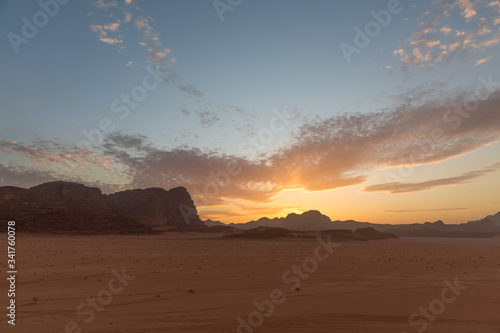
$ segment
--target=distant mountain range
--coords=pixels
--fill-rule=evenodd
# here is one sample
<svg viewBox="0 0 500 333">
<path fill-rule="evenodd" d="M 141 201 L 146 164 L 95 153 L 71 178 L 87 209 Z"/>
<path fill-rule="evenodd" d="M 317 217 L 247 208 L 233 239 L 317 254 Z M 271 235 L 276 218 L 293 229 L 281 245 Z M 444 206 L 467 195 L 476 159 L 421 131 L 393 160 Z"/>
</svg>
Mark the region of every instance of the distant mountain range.
<svg viewBox="0 0 500 333">
<path fill-rule="evenodd" d="M 281 228 L 293 231 L 312 231 L 345 230 L 349 233 L 336 233 L 337 237 L 362 238 L 368 232 L 370 239 L 382 236 L 373 232 L 392 234 L 401 237 L 493 237 L 500 234 L 500 212 L 482 219 L 460 224 L 445 224 L 441 221 L 405 225 L 377 224 L 350 220 L 344 221 L 333 221 L 315 209 L 301 214 L 290 214 L 286 217 L 269 219 L 265 217 L 258 220 L 240 224 L 226 224 L 211 220 L 201 221 L 191 196 L 183 186 L 167 190 L 155 188 L 127 190 L 111 194 L 103 194 L 99 188 L 86 186 L 82 184 L 60 181 L 54 181 L 26 189 L 10 186 L 0 187 L 0 231 L 6 230 L 7 221 L 15 219 L 17 230 L 21 231 L 72 234 L 139 234 L 156 233 L 158 227 L 176 231 L 219 232 L 239 232 L 260 227 L 269 228 Z M 279 231 L 260 228 L 256 233 L 261 237 L 265 234 L 283 233 Z M 363 236 L 352 231 L 365 229 Z M 255 237 L 255 232 L 248 234 Z"/>
<path fill-rule="evenodd" d="M 349 220 L 345 221 L 333 221 L 327 216 L 322 214 L 316 210 L 312 210 L 299 214 L 290 213 L 287 217 L 269 219 L 265 217 L 258 220 L 240 224 L 231 223 L 226 225 L 243 229 L 251 229 L 259 227 L 272 227 L 283 228 L 291 230 L 308 230 L 315 231 L 344 229 L 353 231 L 357 229 L 370 227 L 378 231 L 392 233 L 399 237 L 474 237 L 478 238 L 491 237 L 500 235 L 500 212 L 494 215 L 491 215 L 479 220 L 460 224 L 445 224 L 441 221 L 410 224 L 379 224 Z M 208 226 L 226 226 L 219 221 L 205 220 L 204 223 Z"/>
<path fill-rule="evenodd" d="M 271 219 L 264 217 L 256 221 L 252 221 L 245 223 L 235 223 L 225 224 L 219 221 L 205 220 L 204 222 L 207 226 L 226 225 L 243 229 L 250 229 L 260 227 L 259 226 L 285 228 L 291 230 L 303 230 L 318 231 L 336 229 L 344 229 L 353 230 L 366 227 L 382 226 L 380 225 L 367 222 L 359 222 L 351 220 L 345 221 L 333 221 L 327 216 L 316 210 L 312 210 L 299 214 L 292 213 L 284 217 Z"/>
</svg>

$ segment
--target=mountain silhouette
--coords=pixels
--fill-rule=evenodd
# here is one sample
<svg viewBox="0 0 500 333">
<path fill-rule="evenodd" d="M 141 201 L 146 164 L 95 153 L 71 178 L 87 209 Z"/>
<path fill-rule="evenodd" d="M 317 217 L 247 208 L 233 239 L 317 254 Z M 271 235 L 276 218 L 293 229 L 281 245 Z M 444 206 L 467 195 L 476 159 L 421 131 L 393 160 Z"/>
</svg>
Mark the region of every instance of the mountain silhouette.
<svg viewBox="0 0 500 333">
<path fill-rule="evenodd" d="M 308 230 L 312 231 L 335 230 L 348 230 L 352 231 L 363 228 L 371 228 L 377 231 L 392 233 L 399 237 L 471 237 L 478 238 L 493 237 L 500 234 L 500 212 L 476 221 L 471 221 L 460 224 L 446 224 L 442 221 L 407 224 L 378 224 L 367 222 L 360 222 L 352 220 L 340 221 L 339 220 L 333 221 L 327 216 L 316 210 L 312 210 L 299 214 L 292 213 L 284 217 L 271 219 L 266 217 L 245 223 L 231 223 L 226 225 L 246 230 L 261 227 L 283 228 L 291 230 Z M 206 225 L 224 225 L 221 221 L 208 220 Z"/>
<path fill-rule="evenodd" d="M 103 194 L 99 188 L 86 186 L 78 183 L 58 181 L 38 185 L 27 189 L 9 186 L 0 187 L 0 221 L 16 220 L 17 229 L 35 232 L 112 234 L 116 233 L 151 233 L 153 227 L 164 226 L 183 227 L 187 225 L 194 227 L 205 227 L 197 214 L 196 207 L 185 187 L 178 187 L 167 191 L 160 188 L 138 189 L 124 191 L 111 194 Z M 3 228 L 8 224 L 2 223 Z"/>
</svg>

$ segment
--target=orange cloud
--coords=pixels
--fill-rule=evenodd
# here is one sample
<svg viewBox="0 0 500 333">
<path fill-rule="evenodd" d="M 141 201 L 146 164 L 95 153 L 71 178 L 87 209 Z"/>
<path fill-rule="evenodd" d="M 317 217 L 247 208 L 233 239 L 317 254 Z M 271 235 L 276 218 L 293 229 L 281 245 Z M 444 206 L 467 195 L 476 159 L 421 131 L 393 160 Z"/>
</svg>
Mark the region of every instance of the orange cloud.
<svg viewBox="0 0 500 333">
<path fill-rule="evenodd" d="M 428 190 L 438 187 L 443 186 L 467 184 L 474 182 L 476 179 L 491 173 L 497 172 L 500 168 L 500 162 L 480 170 L 472 171 L 459 176 L 431 180 L 422 182 L 412 183 L 391 182 L 387 183 L 368 186 L 362 191 L 369 192 L 378 192 L 385 191 L 393 194 L 413 192 Z"/>
<path fill-rule="evenodd" d="M 125 134 L 118 132 L 109 134 L 103 146 L 94 152 L 80 149 L 66 144 L 36 141 L 29 145 L 0 141 L 0 152 L 21 156 L 30 161 L 29 168 L 17 169 L 21 177 L 21 172 L 50 171 L 50 176 L 81 177 L 86 183 L 107 185 L 120 184 L 129 188 L 161 187 L 166 189 L 185 185 L 200 207 L 220 206 L 235 200 L 244 200 L 257 203 L 267 203 L 283 190 L 300 188 L 312 191 L 326 190 L 361 184 L 367 180 L 367 173 L 378 167 L 433 163 L 461 155 L 497 141 L 500 136 L 500 91 L 476 101 L 474 109 L 470 109 L 471 101 L 464 100 L 462 94 L 446 103 L 424 99 L 422 104 L 414 107 L 404 104 L 391 110 L 362 114 L 333 116 L 329 118 L 306 121 L 293 133 L 287 145 L 252 159 L 243 153 L 237 155 L 192 148 L 167 150 L 158 148 L 151 144 L 146 136 Z M 391 191 L 390 186 L 396 187 L 395 194 L 469 181 L 487 173 L 478 171 L 466 175 L 414 184 L 383 184 L 367 187 L 367 191 Z M 409 97 L 416 98 L 421 94 L 427 96 L 426 92 L 417 90 Z"/>
<path fill-rule="evenodd" d="M 443 208 L 441 209 L 424 209 L 404 210 L 384 210 L 385 213 L 406 213 L 423 212 L 427 212 L 446 211 L 452 211 L 467 210 L 471 208 Z"/>
<path fill-rule="evenodd" d="M 484 58 L 476 61 L 476 64 L 475 62 L 474 67 L 478 66 L 484 63 L 485 63 L 491 59 L 491 57 L 486 57 L 488 58 Z"/>
<path fill-rule="evenodd" d="M 406 40 L 400 41 L 398 49 L 393 52 L 399 59 L 403 69 L 413 64 L 421 68 L 431 67 L 439 63 L 442 64 L 459 56 L 464 56 L 484 51 L 500 42 L 500 30 L 496 27 L 500 22 L 500 5 L 498 1 L 488 3 L 484 2 L 473 2 L 469 0 L 459 0 L 455 1 L 437 1 L 432 4 L 438 8 L 431 11 L 427 11 L 422 17 L 419 30 Z M 460 8 L 460 17 L 474 26 L 465 31 L 455 28 L 448 18 L 453 14 L 456 7 Z M 486 17 L 479 17 L 477 9 L 482 9 L 490 14 Z M 488 7 L 494 7 L 496 11 L 488 10 Z"/>
</svg>

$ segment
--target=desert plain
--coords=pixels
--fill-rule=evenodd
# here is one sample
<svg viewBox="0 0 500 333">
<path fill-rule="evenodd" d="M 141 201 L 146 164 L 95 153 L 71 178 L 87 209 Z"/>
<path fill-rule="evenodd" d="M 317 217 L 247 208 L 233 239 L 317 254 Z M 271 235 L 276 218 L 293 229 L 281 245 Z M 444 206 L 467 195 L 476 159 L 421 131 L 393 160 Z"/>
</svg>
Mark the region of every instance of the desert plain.
<svg viewBox="0 0 500 333">
<path fill-rule="evenodd" d="M 7 324 L 5 295 L 0 326 L 2 332 L 42 333 L 79 332 L 107 333 L 192 332 L 292 332 L 296 333 L 357 332 L 411 333 L 416 332 L 500 332 L 500 238 L 480 239 L 407 238 L 322 244 L 315 240 L 247 240 L 222 238 L 220 234 L 167 233 L 159 235 L 136 236 L 62 236 L 19 234 L 17 238 L 16 326 Z M 7 292 L 6 261 L 1 260 L 2 294 Z M 6 238 L 3 234 L 0 242 L 2 257 L 6 258 Z"/>
</svg>

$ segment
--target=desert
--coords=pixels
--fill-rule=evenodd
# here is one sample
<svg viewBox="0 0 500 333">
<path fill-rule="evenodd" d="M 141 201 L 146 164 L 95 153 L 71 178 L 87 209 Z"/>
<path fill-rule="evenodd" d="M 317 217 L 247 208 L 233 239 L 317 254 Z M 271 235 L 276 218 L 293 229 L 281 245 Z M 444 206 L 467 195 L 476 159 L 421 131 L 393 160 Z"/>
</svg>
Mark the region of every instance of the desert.
<svg viewBox="0 0 500 333">
<path fill-rule="evenodd" d="M 383 333 L 500 333 L 500 0 L 168 0 L 0 0 L 0 209 L 0 333 Z"/>
<path fill-rule="evenodd" d="M 332 250 L 327 259 L 312 265 L 308 264 L 318 245 L 317 240 L 246 240 L 222 238 L 222 234 L 190 233 L 165 233 L 160 235 L 92 236 L 62 236 L 27 234 L 18 236 L 17 332 L 284 332 L 498 332 L 500 328 L 498 313 L 500 305 L 500 243 L 498 238 L 480 239 L 405 238 L 363 242 L 333 242 Z M 124 276 L 122 283 L 109 284 L 117 275 Z M 301 269 L 292 274 L 293 268 L 303 266 L 310 271 Z M 277 303 L 269 304 L 273 291 Z M 450 284 L 457 289 L 444 291 Z M 87 302 L 94 298 L 95 308 Z M 324 258 L 328 252 L 324 250 L 320 255 Z"/>
</svg>

